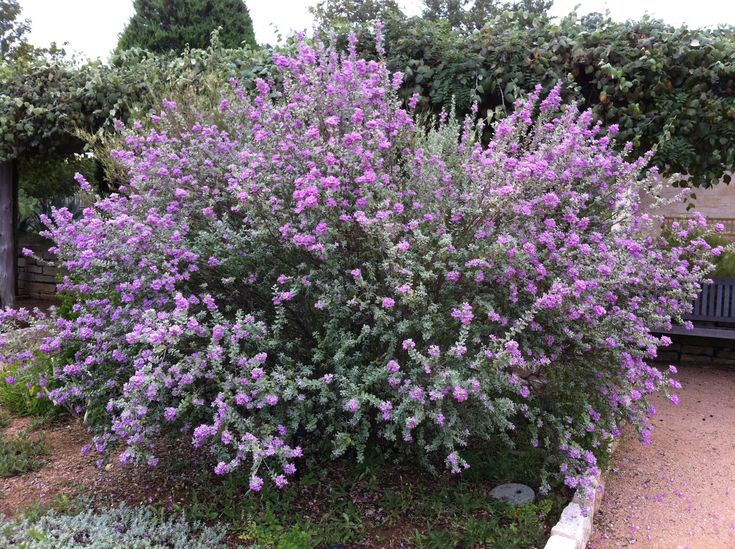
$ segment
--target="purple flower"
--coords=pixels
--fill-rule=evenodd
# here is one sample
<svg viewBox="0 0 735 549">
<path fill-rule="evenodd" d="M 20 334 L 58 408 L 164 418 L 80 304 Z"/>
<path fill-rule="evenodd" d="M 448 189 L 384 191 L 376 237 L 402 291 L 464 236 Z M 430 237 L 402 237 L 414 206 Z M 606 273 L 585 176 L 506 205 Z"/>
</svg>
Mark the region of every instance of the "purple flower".
<svg viewBox="0 0 735 549">
<path fill-rule="evenodd" d="M 460 320 L 461 323 L 466 325 L 471 323 L 474 316 L 472 311 L 473 309 L 471 305 L 464 303 L 461 308 L 453 308 L 451 314 L 453 318 Z"/>
<path fill-rule="evenodd" d="M 384 297 L 382 300 L 382 307 L 385 308 L 393 308 L 395 304 L 395 300 L 392 298 L 388 297 Z"/>
<path fill-rule="evenodd" d="M 216 341 L 217 341 L 221 340 L 224 336 L 225 331 L 224 327 L 220 326 L 221 325 L 216 325 L 212 330 L 212 339 Z"/>
<path fill-rule="evenodd" d="M 287 478 L 283 475 L 277 475 L 274 479 L 274 481 L 278 489 L 282 489 L 284 487 L 288 484 L 288 482 Z"/>
<path fill-rule="evenodd" d="M 457 385 L 452 388 L 452 394 L 455 400 L 459 402 L 463 402 L 467 400 L 468 396 L 468 391 L 461 386 Z"/>
<path fill-rule="evenodd" d="M 264 482 L 262 478 L 254 474 L 250 479 L 249 484 L 249 488 L 254 492 L 258 492 L 262 489 Z"/>
<path fill-rule="evenodd" d="M 230 470 L 230 469 L 227 463 L 223 462 L 219 462 L 215 468 L 214 471 L 216 475 L 221 476 L 227 474 Z M 252 483 L 251 486 L 252 488 Z"/>
</svg>

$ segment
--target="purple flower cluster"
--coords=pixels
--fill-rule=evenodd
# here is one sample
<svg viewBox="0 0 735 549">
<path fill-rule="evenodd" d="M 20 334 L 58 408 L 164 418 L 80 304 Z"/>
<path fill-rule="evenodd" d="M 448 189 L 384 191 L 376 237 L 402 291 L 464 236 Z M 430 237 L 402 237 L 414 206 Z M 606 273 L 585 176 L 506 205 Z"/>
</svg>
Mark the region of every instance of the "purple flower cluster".
<svg viewBox="0 0 735 549">
<path fill-rule="evenodd" d="M 69 210 L 55 210 L 47 221 L 57 260 L 69 273 L 59 288 L 74 298 L 71 310 L 30 321 L 45 336 L 39 352 L 57 356 L 52 400 L 98 417 L 96 449 L 107 454 L 115 443 L 124 446 L 123 461 L 155 463 L 156 443 L 162 433 L 176 433 L 211 451 L 217 475 L 249 466 L 251 491 L 262 490 L 265 475 L 280 489 L 295 471 L 302 438 L 317 443 L 310 450 L 340 455 L 354 447 L 359 457 L 374 439 L 446 464 L 455 473 L 468 467 L 459 452 L 468 444 L 501 436 L 524 436 L 547 449 L 556 474 L 576 487 L 597 467 L 590 450 L 620 433 L 622 421 L 632 421 L 649 432 L 647 395 L 670 385 L 666 374 L 648 364 L 663 341 L 650 333 L 685 312 L 708 268 L 709 245 L 700 236 L 705 221 L 697 218 L 679 228 L 673 247 L 651 231 L 652 220 L 640 211 L 641 195 L 653 185 L 655 171 L 645 172 L 648 158 L 631 161 L 611 147 L 616 128 L 605 130 L 573 105 L 562 106 L 559 86 L 542 100 L 538 89 L 496 126 L 492 141 L 482 144 L 483 125 L 442 117 L 435 128 L 420 128 L 395 94 L 396 80 L 381 62 L 358 59 L 353 37 L 348 55 L 301 38 L 295 56 L 275 55 L 280 83 L 259 81 L 251 98 L 233 82 L 216 111 L 187 112 L 167 103 L 145 131 L 140 123 L 120 135 L 125 145 L 113 154 L 130 176 L 126 184 L 73 219 Z M 31 319 L 27 311 L 0 311 L 1 330 Z M 0 360 L 27 362 L 35 355 L 16 350 L 3 338 Z"/>
</svg>

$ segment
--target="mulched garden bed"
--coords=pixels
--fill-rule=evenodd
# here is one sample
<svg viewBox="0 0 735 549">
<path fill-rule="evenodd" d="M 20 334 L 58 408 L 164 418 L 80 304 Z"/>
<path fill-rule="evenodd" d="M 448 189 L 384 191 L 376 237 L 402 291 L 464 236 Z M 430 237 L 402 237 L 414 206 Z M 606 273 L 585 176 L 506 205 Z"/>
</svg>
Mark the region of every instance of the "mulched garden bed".
<svg viewBox="0 0 735 549">
<path fill-rule="evenodd" d="M 472 467 L 462 476 L 433 476 L 416 466 L 396 465 L 377 453 L 367 456 L 362 464 L 355 465 L 347 460 L 301 464 L 304 474 L 281 492 L 269 488 L 256 495 L 247 493 L 247 477 L 240 475 L 217 477 L 205 466 L 205 456 L 196 454 L 188 444 L 165 447 L 159 468 L 121 466 L 115 462 L 103 469 L 97 468 L 95 455 L 81 456 L 80 449 L 91 438 L 78 421 L 67 419 L 33 429 L 29 419 L 14 419 L 4 430 L 3 436 L 14 436 L 26 431 L 32 440 L 42 440 L 48 450 L 41 468 L 1 480 L 0 513 L 10 517 L 50 507 L 70 510 L 79 497 L 99 508 L 125 503 L 150 505 L 164 513 L 184 512 L 189 519 L 227 525 L 231 546 L 294 547 L 327 547 L 342 544 L 346 547 L 464 547 L 523 548 L 542 547 L 570 494 L 562 492 L 538 499 L 525 507 L 513 507 L 492 500 L 488 493 L 497 484 L 508 481 L 520 481 L 537 487 L 538 456 L 491 449 L 471 456 Z"/>
</svg>

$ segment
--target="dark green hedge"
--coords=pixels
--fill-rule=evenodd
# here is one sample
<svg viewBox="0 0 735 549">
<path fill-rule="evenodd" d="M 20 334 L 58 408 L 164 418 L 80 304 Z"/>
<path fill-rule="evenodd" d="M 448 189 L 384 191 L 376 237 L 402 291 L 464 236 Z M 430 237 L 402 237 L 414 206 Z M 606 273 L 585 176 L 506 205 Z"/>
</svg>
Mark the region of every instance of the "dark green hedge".
<svg viewBox="0 0 735 549">
<path fill-rule="evenodd" d="M 513 101 L 540 83 L 548 88 L 560 80 L 568 81 L 567 92 L 588 107 L 606 124 L 619 124 L 620 140 L 634 142 L 636 154 L 657 147 L 656 163 L 669 172 L 690 173 L 695 184 L 706 186 L 720 179 L 726 167 L 735 162 L 735 31 L 732 27 L 713 30 L 691 30 L 673 27 L 652 19 L 619 23 L 595 14 L 579 20 L 571 16 L 557 24 L 543 15 L 515 11 L 498 14 L 479 31 L 460 33 L 445 24 L 420 18 L 395 18 L 386 27 L 388 55 L 392 68 L 406 72 L 405 97 L 417 91 L 424 97 L 424 108 L 437 112 L 447 107 L 454 96 L 459 114 L 468 112 L 472 102 L 478 101 L 483 115 L 500 118 L 511 108 Z"/>
</svg>

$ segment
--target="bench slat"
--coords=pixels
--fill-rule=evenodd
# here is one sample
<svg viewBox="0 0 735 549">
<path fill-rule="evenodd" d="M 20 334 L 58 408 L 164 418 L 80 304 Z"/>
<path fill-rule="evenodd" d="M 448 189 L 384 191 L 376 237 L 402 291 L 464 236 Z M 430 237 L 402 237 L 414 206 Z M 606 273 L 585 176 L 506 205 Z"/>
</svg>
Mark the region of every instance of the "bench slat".
<svg viewBox="0 0 735 549">
<path fill-rule="evenodd" d="M 725 286 L 718 284 L 713 285 L 713 290 L 715 291 L 714 302 L 714 317 L 718 319 L 723 318 L 723 310 L 724 290 Z"/>
<path fill-rule="evenodd" d="M 710 286 L 705 284 L 702 288 L 700 299 L 700 308 L 699 313 L 698 311 L 699 316 L 705 316 L 705 317 L 709 315 L 709 306 Z"/>
<path fill-rule="evenodd" d="M 723 328 L 700 328 L 696 327 L 691 330 L 688 330 L 682 326 L 672 326 L 672 329 L 664 332 L 657 332 L 667 334 L 706 337 L 720 339 L 735 340 L 735 330 Z"/>
<path fill-rule="evenodd" d="M 683 317 L 689 320 L 695 321 L 718 322 L 728 322 L 735 323 L 735 279 L 731 278 L 725 279 L 714 279 L 712 284 L 703 285 L 700 293 L 693 303 L 692 313 Z M 732 329 L 733 337 L 735 340 L 735 329 Z M 727 328 L 722 328 L 727 331 Z"/>
</svg>

